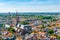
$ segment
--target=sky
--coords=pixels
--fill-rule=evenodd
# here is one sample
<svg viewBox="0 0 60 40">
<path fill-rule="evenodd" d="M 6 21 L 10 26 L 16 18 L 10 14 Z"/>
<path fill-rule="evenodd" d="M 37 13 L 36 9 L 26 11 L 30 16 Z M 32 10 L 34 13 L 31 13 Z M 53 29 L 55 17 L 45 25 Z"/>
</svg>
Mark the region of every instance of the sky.
<svg viewBox="0 0 60 40">
<path fill-rule="evenodd" d="M 60 0 L 0 0 L 0 12 L 16 12 L 14 11 L 23 12 L 60 12 Z"/>
</svg>

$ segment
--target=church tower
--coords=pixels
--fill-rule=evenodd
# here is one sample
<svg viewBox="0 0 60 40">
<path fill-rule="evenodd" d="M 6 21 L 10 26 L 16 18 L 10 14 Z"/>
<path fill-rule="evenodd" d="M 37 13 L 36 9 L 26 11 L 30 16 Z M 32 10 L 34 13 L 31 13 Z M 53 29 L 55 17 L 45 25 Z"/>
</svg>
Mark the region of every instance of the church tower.
<svg viewBox="0 0 60 40">
<path fill-rule="evenodd" d="M 19 16 L 17 11 L 16 13 L 16 25 L 20 22 L 19 20 Z"/>
</svg>

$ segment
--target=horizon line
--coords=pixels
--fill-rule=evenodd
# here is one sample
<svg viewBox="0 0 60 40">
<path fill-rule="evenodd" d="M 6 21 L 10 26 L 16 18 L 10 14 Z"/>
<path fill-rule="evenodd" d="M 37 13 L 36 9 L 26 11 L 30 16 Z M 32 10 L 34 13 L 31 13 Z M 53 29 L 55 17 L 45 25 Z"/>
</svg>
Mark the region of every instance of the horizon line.
<svg viewBox="0 0 60 40">
<path fill-rule="evenodd" d="M 11 12 L 10 13 L 14 13 L 18 12 L 19 13 L 45 13 L 43 12 L 48 13 L 60 13 L 60 12 L 47 12 L 49 11 L 45 12 L 46 11 L 40 12 L 21 12 L 15 11 L 17 12 Z M 9 12 L 0 12 L 1 13 L 9 13 Z"/>
</svg>

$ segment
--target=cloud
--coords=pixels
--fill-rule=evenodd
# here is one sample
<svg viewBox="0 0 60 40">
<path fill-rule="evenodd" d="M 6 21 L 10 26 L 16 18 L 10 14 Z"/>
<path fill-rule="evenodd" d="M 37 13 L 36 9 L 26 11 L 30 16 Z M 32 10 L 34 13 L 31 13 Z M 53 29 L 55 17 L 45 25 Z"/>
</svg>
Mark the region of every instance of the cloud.
<svg viewBox="0 0 60 40">
<path fill-rule="evenodd" d="M 17 10 L 19 12 L 60 12 L 60 6 L 34 6 L 36 7 L 32 6 L 28 7 L 29 6 L 21 6 L 17 7 L 2 7 L 0 8 L 0 12 L 15 12 Z"/>
<path fill-rule="evenodd" d="M 60 9 L 60 1 L 58 2 L 57 0 L 53 1 L 55 0 L 32 0 L 28 2 L 27 0 L 24 1 L 18 0 L 13 1 L 15 0 L 10 0 L 7 2 L 0 2 L 0 12 L 10 12 L 8 11 L 13 12 L 17 11 L 16 10 L 20 12 L 38 12 L 49 11 L 53 11 L 57 12 L 58 11 L 59 13 Z"/>
</svg>

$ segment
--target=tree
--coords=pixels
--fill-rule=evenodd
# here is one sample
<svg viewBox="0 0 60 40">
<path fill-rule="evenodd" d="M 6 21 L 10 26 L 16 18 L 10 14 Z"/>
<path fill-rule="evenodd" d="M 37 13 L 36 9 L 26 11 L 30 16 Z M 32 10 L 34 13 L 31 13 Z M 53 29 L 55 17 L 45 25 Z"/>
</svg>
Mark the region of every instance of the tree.
<svg viewBox="0 0 60 40">
<path fill-rule="evenodd" d="M 12 28 L 8 28 L 8 32 L 9 30 L 12 34 L 16 31 Z"/>
<path fill-rule="evenodd" d="M 42 28 L 46 28 L 46 26 L 42 25 Z"/>
<path fill-rule="evenodd" d="M 28 22 L 22 21 L 21 24 L 25 25 L 30 24 Z"/>
<path fill-rule="evenodd" d="M 58 36 L 57 39 L 60 40 L 60 36 Z"/>
<path fill-rule="evenodd" d="M 49 34 L 53 34 L 55 32 L 53 30 L 49 30 L 48 32 Z"/>
</svg>

